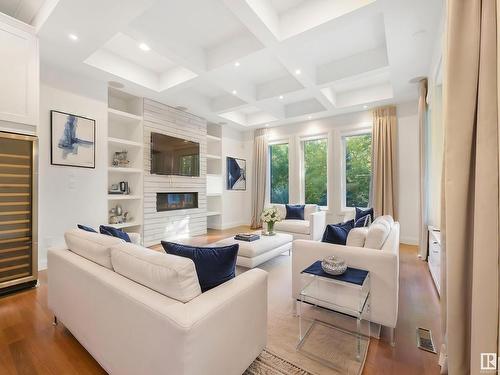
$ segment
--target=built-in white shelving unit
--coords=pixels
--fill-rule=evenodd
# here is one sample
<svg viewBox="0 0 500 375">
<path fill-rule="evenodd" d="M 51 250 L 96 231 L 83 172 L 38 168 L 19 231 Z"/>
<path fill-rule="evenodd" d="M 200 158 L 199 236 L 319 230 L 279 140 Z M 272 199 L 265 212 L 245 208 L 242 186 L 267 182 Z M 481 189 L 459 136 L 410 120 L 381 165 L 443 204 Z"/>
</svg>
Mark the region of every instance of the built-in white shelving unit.
<svg viewBox="0 0 500 375">
<path fill-rule="evenodd" d="M 108 219 L 112 215 L 111 211 L 119 206 L 123 212 L 128 212 L 127 222 L 108 223 L 114 227 L 122 229 L 128 232 L 134 232 L 143 234 L 143 136 L 143 99 L 109 87 L 108 96 L 108 191 L 112 185 L 120 186 L 120 182 L 127 182 L 130 190 L 128 194 L 107 194 L 108 204 Z M 127 151 L 127 159 L 130 163 L 125 167 L 119 167 L 113 166 L 113 159 L 116 152 Z"/>
<path fill-rule="evenodd" d="M 222 164 L 222 130 L 220 125 L 209 123 L 207 125 L 207 209 L 207 224 L 208 228 L 220 229 L 222 224 L 221 216 L 222 208 L 222 195 L 223 187 Z"/>
</svg>

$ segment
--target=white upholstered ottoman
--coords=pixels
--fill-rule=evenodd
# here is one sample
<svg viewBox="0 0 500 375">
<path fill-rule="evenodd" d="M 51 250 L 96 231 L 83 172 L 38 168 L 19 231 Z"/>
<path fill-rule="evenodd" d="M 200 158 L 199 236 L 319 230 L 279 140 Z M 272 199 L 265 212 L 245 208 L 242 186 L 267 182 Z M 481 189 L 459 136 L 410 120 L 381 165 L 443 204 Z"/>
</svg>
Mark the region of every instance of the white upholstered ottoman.
<svg viewBox="0 0 500 375">
<path fill-rule="evenodd" d="M 260 239 L 252 242 L 240 241 L 234 239 L 234 236 L 226 239 L 224 239 L 210 245 L 211 246 L 218 246 L 239 243 L 239 248 L 237 260 L 237 265 L 248 268 L 253 268 L 266 261 L 287 251 L 290 252 L 292 246 L 293 236 L 288 234 L 281 233 L 277 233 L 273 236 L 264 236 L 256 233 L 260 235 Z"/>
</svg>

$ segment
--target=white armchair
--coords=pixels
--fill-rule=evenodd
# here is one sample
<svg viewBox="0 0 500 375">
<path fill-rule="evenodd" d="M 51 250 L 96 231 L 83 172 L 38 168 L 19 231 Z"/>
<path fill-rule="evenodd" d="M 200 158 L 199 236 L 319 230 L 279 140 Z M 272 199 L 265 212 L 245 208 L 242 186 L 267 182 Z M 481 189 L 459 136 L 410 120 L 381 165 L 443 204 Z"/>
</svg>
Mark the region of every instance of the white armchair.
<svg viewBox="0 0 500 375">
<path fill-rule="evenodd" d="M 298 220 L 284 219 L 281 221 L 276 223 L 274 227 L 276 231 L 289 234 L 293 236 L 294 240 L 299 239 L 305 239 L 317 241 L 321 240 L 326 224 L 326 214 L 324 211 L 320 211 L 318 205 L 306 204 L 304 210 L 304 220 Z M 277 208 L 282 218 L 286 218 L 286 208 L 284 204 L 272 204 L 273 207 Z"/>
<path fill-rule="evenodd" d="M 299 240 L 293 242 L 292 265 L 292 296 L 294 300 L 298 300 L 302 284 L 301 272 L 311 264 L 328 256 L 333 255 L 345 259 L 349 266 L 370 271 L 371 289 L 370 295 L 371 301 L 371 321 L 391 328 L 391 343 L 394 342 L 394 330 L 396 326 L 398 314 L 399 268 L 399 234 L 400 228 L 398 222 L 393 222 L 388 236 L 378 248 L 361 247 L 337 245 L 327 243 Z M 374 237 L 380 234 L 374 233 Z M 377 228 L 373 228 L 375 233 Z"/>
</svg>

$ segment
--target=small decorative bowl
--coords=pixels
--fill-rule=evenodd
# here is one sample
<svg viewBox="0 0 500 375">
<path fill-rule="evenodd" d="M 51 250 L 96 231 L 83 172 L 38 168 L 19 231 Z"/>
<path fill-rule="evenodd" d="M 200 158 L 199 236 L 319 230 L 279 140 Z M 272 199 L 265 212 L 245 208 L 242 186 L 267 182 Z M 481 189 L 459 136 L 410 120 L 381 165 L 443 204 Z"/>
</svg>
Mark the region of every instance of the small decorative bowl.
<svg viewBox="0 0 500 375">
<path fill-rule="evenodd" d="M 322 260 L 321 264 L 323 271 L 329 274 L 334 275 L 339 275 L 343 274 L 346 270 L 347 266 L 346 262 L 342 259 L 334 256 L 329 256 Z"/>
</svg>

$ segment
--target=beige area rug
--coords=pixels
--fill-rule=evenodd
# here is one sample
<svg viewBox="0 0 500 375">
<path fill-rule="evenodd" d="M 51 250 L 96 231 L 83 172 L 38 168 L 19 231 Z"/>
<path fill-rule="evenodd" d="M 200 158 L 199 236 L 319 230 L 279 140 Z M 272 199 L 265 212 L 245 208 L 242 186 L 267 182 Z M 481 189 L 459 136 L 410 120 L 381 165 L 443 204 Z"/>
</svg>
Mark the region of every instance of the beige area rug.
<svg viewBox="0 0 500 375">
<path fill-rule="evenodd" d="M 264 350 L 250 366 L 243 375 L 312 375 L 312 374 L 279 357 L 268 351 Z"/>
<path fill-rule="evenodd" d="M 268 335 L 267 352 L 262 353 L 272 353 L 280 359 L 293 365 L 300 370 L 297 374 L 329 375 L 334 374 L 344 374 L 357 375 L 361 373 L 364 366 L 364 361 L 368 347 L 368 341 L 363 345 L 362 350 L 363 354 L 361 362 L 356 360 L 356 341 L 353 336 L 338 334 L 338 332 L 321 329 L 316 330 L 306 341 L 302 347 L 303 351 L 296 351 L 299 336 L 298 319 L 294 314 L 293 308 L 294 303 L 291 297 L 291 257 L 287 255 L 282 255 L 271 260 L 258 267 L 268 272 Z M 326 312 L 312 310 L 316 315 L 310 316 L 323 319 L 352 331 L 355 329 L 355 320 Z M 341 367 L 336 370 L 311 357 L 306 352 L 310 352 L 320 354 Z M 280 374 L 280 372 L 255 372 L 255 374 Z M 245 268 L 238 268 L 238 272 L 244 272 Z"/>
</svg>

